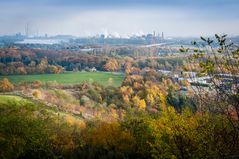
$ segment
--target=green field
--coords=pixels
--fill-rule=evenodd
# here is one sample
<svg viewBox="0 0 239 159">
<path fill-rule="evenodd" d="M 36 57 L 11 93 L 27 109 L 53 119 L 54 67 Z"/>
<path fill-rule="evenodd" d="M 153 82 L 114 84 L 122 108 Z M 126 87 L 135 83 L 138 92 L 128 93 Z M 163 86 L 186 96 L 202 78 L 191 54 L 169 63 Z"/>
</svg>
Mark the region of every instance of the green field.
<svg viewBox="0 0 239 159">
<path fill-rule="evenodd" d="M 38 109 L 46 111 L 55 115 L 57 112 L 57 115 L 63 115 L 61 116 L 68 115 L 72 115 L 78 119 L 82 119 L 78 116 L 75 116 L 75 115 L 60 109 L 54 107 L 50 107 L 39 102 L 35 100 L 29 99 L 31 98 L 27 99 L 16 95 L 8 95 L 0 94 L 0 109 L 4 107 L 6 107 L 5 108 L 14 106 L 17 107 L 24 107 L 28 106 L 28 110 L 30 108 L 34 108 L 36 105 Z"/>
<path fill-rule="evenodd" d="M 0 104 L 8 104 L 8 102 L 16 102 L 17 104 L 24 103 L 29 103 L 31 102 L 18 96 L 10 95 L 0 95 Z"/>
<path fill-rule="evenodd" d="M 123 80 L 123 75 L 119 74 L 103 72 L 65 72 L 67 73 L 57 74 L 50 74 L 30 75 L 16 75 L 4 76 L 7 77 L 12 83 L 17 84 L 18 84 L 22 82 L 30 82 L 38 80 L 42 82 L 56 81 L 57 83 L 64 84 L 75 84 L 80 83 L 85 81 L 96 82 L 103 85 L 107 85 L 108 83 L 109 78 L 112 78 L 113 82 L 111 83 L 115 86 L 120 86 Z M 5 77 L 1 76 L 0 75 L 0 80 Z"/>
</svg>

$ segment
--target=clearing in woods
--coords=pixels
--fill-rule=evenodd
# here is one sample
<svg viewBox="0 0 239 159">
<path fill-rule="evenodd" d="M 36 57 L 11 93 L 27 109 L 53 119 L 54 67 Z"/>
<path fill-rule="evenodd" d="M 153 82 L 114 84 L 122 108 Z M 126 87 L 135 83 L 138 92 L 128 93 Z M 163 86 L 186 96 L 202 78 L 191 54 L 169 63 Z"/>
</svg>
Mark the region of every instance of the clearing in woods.
<svg viewBox="0 0 239 159">
<path fill-rule="evenodd" d="M 85 81 L 92 82 L 96 82 L 103 85 L 107 86 L 110 82 L 113 86 L 119 87 L 117 86 L 120 86 L 122 82 L 124 77 L 122 74 L 118 73 L 98 72 L 65 72 L 67 73 L 57 74 L 49 74 L 29 75 L 14 75 L 4 76 L 0 76 L 0 80 L 5 77 L 7 77 L 12 83 L 17 84 L 23 82 L 27 82 L 38 81 L 36 80 L 43 82 L 43 83 L 48 82 L 53 82 L 55 81 L 60 84 L 74 84 L 81 83 Z M 108 80 L 111 79 L 113 80 Z"/>
</svg>

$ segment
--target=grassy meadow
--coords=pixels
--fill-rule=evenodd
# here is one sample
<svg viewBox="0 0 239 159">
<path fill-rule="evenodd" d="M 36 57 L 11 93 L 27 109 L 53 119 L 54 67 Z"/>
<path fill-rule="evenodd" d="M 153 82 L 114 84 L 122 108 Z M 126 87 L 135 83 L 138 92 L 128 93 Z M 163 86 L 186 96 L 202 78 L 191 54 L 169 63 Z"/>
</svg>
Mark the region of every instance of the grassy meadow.
<svg viewBox="0 0 239 159">
<path fill-rule="evenodd" d="M 20 97 L 11 95 L 0 95 L 0 104 L 8 104 L 8 102 L 16 102 L 17 104 L 22 103 L 30 103 L 30 101 L 28 101 Z"/>
<path fill-rule="evenodd" d="M 49 74 L 29 75 L 16 75 L 4 76 L 0 76 L 0 80 L 6 77 L 13 83 L 16 84 L 23 82 L 30 82 L 39 80 L 40 81 L 44 83 L 47 82 L 52 81 L 56 81 L 57 83 L 64 84 L 75 84 L 80 83 L 85 81 L 92 82 L 96 82 L 103 85 L 107 85 L 110 83 L 114 86 L 118 87 L 119 86 L 120 86 L 123 80 L 123 75 L 119 74 L 103 72 L 65 72 L 67 73 L 57 74 Z M 111 82 L 109 82 L 109 79 L 112 78 Z"/>
</svg>

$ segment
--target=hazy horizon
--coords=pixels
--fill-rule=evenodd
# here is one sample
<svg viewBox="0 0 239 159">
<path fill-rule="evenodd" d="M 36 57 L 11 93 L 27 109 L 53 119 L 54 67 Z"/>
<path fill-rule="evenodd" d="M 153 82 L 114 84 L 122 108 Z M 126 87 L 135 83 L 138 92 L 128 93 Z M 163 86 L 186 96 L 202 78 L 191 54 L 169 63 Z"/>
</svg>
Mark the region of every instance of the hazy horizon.
<svg viewBox="0 0 239 159">
<path fill-rule="evenodd" d="M 32 0 L 9 0 L 0 2 L 1 9 L 0 12 L 0 27 L 1 25 L 0 35 L 11 35 L 20 32 L 25 35 L 25 28 L 26 24 L 29 24 L 29 35 L 42 35 L 46 34 L 53 35 L 57 35 L 61 34 L 79 36 L 91 36 L 102 33 L 107 34 L 112 34 L 115 36 L 121 36 L 125 37 L 131 35 L 140 35 L 154 31 L 159 32 L 164 32 L 166 36 L 183 37 L 194 37 L 202 35 L 212 35 L 215 33 L 226 33 L 230 35 L 239 35 L 239 31 L 236 26 L 239 26 L 239 1 L 235 0 L 210 0 L 212 1 L 202 0 L 197 2 L 188 0 L 170 0 L 166 1 L 160 0 L 126 0 L 116 1 L 104 0 L 100 1 L 94 0 L 42 0 L 41 2 Z"/>
</svg>

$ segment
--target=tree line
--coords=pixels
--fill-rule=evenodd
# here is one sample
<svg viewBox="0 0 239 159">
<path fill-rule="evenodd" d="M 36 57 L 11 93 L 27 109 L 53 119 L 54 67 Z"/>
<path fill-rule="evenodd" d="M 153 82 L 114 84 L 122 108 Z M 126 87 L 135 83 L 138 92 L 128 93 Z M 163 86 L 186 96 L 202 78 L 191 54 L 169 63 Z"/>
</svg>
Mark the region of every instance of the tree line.
<svg viewBox="0 0 239 159">
<path fill-rule="evenodd" d="M 57 73 L 60 73 L 64 71 L 78 71 L 87 70 L 94 67 L 99 71 L 110 71 L 108 72 L 126 71 L 125 68 L 131 66 L 137 67 L 141 69 L 147 67 L 156 69 L 175 70 L 182 70 L 181 66 L 186 63 L 183 57 L 169 57 L 152 59 L 146 58 L 143 56 L 137 56 L 123 55 L 121 56 L 108 54 L 104 55 L 105 54 L 96 55 L 88 53 L 84 53 L 73 51 L 58 51 L 38 49 L 24 49 L 6 48 L 2 48 L 0 51 L 0 75 L 29 74 Z"/>
</svg>

